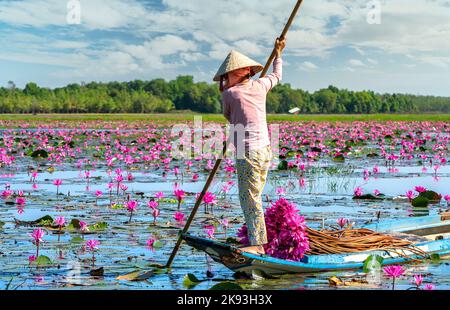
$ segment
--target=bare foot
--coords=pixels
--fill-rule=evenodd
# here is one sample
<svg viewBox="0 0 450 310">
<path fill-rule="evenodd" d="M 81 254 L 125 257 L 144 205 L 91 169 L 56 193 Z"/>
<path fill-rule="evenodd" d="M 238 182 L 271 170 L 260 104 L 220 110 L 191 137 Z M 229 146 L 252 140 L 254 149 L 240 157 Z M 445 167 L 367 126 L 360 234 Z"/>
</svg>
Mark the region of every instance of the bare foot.
<svg viewBox="0 0 450 310">
<path fill-rule="evenodd" d="M 250 246 L 239 248 L 241 251 L 254 254 L 265 254 L 265 251 L 263 246 L 259 245 L 257 246 Z"/>
</svg>

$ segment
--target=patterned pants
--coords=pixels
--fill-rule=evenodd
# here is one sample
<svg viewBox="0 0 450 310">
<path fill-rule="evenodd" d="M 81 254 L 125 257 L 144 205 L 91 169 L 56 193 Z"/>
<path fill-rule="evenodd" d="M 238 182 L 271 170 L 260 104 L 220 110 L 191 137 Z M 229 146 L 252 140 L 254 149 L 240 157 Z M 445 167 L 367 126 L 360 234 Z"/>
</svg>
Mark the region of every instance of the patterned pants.
<svg viewBox="0 0 450 310">
<path fill-rule="evenodd" d="M 267 243 L 267 235 L 261 196 L 265 185 L 272 155 L 271 147 L 269 145 L 265 147 L 247 152 L 243 159 L 236 159 L 236 166 L 238 178 L 239 195 L 241 207 L 243 210 L 246 223 L 248 230 L 248 236 L 251 245 L 261 245 Z"/>
</svg>

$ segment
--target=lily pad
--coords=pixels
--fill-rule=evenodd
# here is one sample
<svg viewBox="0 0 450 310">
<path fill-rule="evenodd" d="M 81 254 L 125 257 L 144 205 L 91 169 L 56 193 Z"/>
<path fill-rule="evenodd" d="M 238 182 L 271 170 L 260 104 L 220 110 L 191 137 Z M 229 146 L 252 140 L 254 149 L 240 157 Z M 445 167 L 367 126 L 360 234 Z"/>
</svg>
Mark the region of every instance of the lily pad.
<svg viewBox="0 0 450 310">
<path fill-rule="evenodd" d="M 104 274 L 104 269 L 103 267 L 99 267 L 101 268 L 93 269 L 88 273 L 92 276 L 103 276 Z"/>
<path fill-rule="evenodd" d="M 383 257 L 382 257 L 378 255 L 369 255 L 364 262 L 363 269 L 364 272 L 367 273 L 372 272 L 370 271 L 375 270 L 381 268 L 383 261 Z"/>
<path fill-rule="evenodd" d="M 36 150 L 34 151 L 29 155 L 33 158 L 48 158 L 48 152 L 44 150 Z"/>
<path fill-rule="evenodd" d="M 192 288 L 194 287 L 202 281 L 197 278 L 194 274 L 190 273 L 186 275 L 185 274 L 183 281 L 183 285 L 187 288 Z"/>
<path fill-rule="evenodd" d="M 441 195 L 440 195 L 436 192 L 431 190 L 427 190 L 427 191 L 419 193 L 419 196 L 427 198 L 428 200 L 436 202 L 441 200 Z"/>
<path fill-rule="evenodd" d="M 23 221 L 16 219 L 15 218 L 15 222 L 17 225 L 30 226 L 47 226 L 49 227 L 53 225 L 54 220 L 50 215 L 46 215 L 42 217 L 37 219 L 38 220 L 27 221 Z"/>
<path fill-rule="evenodd" d="M 219 283 L 211 287 L 210 290 L 243 290 L 243 288 L 239 285 L 235 283 L 229 281 L 225 281 L 220 283 Z"/>
<path fill-rule="evenodd" d="M 161 241 L 157 240 L 153 243 L 152 247 L 156 249 L 156 248 L 160 248 L 164 246 L 164 245 Z"/>
<path fill-rule="evenodd" d="M 345 161 L 345 157 L 341 154 L 333 157 L 333 161 L 338 162 L 343 162 Z"/>
<path fill-rule="evenodd" d="M 41 267 L 42 266 L 48 266 L 52 264 L 52 263 L 51 259 L 47 256 L 43 255 L 39 255 L 33 263 L 34 264 Z"/>
<path fill-rule="evenodd" d="M 154 274 L 153 270 L 147 271 L 138 270 L 127 274 L 116 277 L 117 280 L 139 281 L 144 281 L 148 279 L 154 275 Z"/>
<path fill-rule="evenodd" d="M 237 239 L 232 237 L 228 237 L 226 240 L 226 243 L 233 244 L 241 245 L 241 244 Z"/>
<path fill-rule="evenodd" d="M 411 203 L 414 207 L 427 207 L 430 201 L 428 198 L 422 196 L 418 196 L 412 200 Z"/>
<path fill-rule="evenodd" d="M 94 231 L 96 232 L 105 230 L 108 226 L 109 225 L 105 222 L 98 222 L 92 225 L 88 226 L 89 231 Z"/>
<path fill-rule="evenodd" d="M 434 253 L 430 255 L 430 257 L 431 261 L 435 263 L 439 263 L 441 259 L 440 255 L 436 253 Z"/>
<path fill-rule="evenodd" d="M 287 170 L 288 168 L 288 162 L 286 160 L 282 160 L 278 165 L 278 170 Z"/>
<path fill-rule="evenodd" d="M 353 198 L 353 199 L 368 200 L 382 200 L 385 198 L 377 196 L 376 196 L 372 194 L 366 194 L 364 195 L 356 196 L 356 194 Z"/>
</svg>

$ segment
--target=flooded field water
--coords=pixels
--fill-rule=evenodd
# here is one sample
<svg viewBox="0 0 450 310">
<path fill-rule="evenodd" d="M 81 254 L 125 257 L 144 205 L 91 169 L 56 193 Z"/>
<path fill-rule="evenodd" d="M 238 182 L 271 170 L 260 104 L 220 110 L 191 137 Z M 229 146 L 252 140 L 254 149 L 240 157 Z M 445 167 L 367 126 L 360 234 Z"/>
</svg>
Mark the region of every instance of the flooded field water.
<svg viewBox="0 0 450 310">
<path fill-rule="evenodd" d="M 180 228 L 174 218 L 178 204 L 173 193 L 176 184 L 186 193 L 179 210 L 187 217 L 195 201 L 195 194 L 201 191 L 209 172 L 207 158 L 172 160 L 168 152 L 170 125 L 163 128 L 144 123 L 126 124 L 87 122 L 75 124 L 2 124 L 5 128 L 0 133 L 0 191 L 11 190 L 15 194 L 0 198 L 0 289 L 188 289 L 183 278 L 190 272 L 203 281 L 191 289 L 206 289 L 225 279 L 236 282 L 246 289 L 329 289 L 328 278 L 334 275 L 347 279 L 364 279 L 363 270 L 299 275 L 286 275 L 276 279 L 235 280 L 230 270 L 184 244 L 181 248 L 170 270 L 155 270 L 154 274 L 144 281 L 116 280 L 118 276 L 137 270 L 150 270 L 153 263 L 166 263 Z M 358 225 L 374 219 L 379 211 L 381 220 L 435 214 L 449 209 L 446 201 L 415 209 L 404 195 L 418 185 L 445 195 L 450 195 L 449 137 L 450 125 L 445 123 L 381 123 L 364 123 L 282 123 L 280 151 L 287 158 L 274 159 L 264 192 L 264 207 L 270 204 L 267 200 L 277 200 L 277 188 L 285 188 L 284 197 L 295 203 L 309 226 L 316 228 L 336 226 L 337 218 L 346 218 Z M 207 214 L 201 206 L 190 230 L 192 234 L 206 236 L 205 226 L 216 224 L 215 238 L 225 241 L 225 228 L 220 224 L 223 219 L 228 219 L 227 237 L 234 236 L 243 222 L 237 191 L 236 176 L 232 171 L 233 161 L 228 161 L 229 170 L 221 169 L 209 191 L 216 195 L 216 205 Z M 47 256 L 52 262 L 47 266 L 37 268 L 27 259 L 37 251 L 30 235 L 35 228 L 24 224 L 47 215 L 56 218 L 63 215 L 68 223 L 73 219 L 84 221 L 89 225 L 105 221 L 107 228 L 85 234 L 76 229 L 59 234 L 57 229 L 44 228 L 46 232 L 38 254 Z M 396 289 L 406 289 L 412 286 L 412 274 L 423 274 L 425 283 L 432 283 L 438 289 L 450 289 L 450 271 L 449 260 L 405 265 L 406 275 L 398 280 Z M 377 190 L 387 196 L 385 200 L 353 200 L 354 191 L 358 186 L 367 194 Z M 379 282 L 338 289 L 390 289 L 390 281 L 380 272 Z M 154 225 L 152 210 L 147 204 L 160 191 L 165 197 L 158 200 L 160 213 Z M 92 254 L 85 246 L 85 241 L 96 238 L 100 243 L 95 254 L 95 264 L 92 268 Z M 128 198 L 139 203 L 129 223 L 130 213 L 123 206 Z M 28 151 L 47 150 L 49 158 L 33 158 Z M 124 187 L 117 192 L 116 171 L 122 169 Z M 22 191 L 26 202 L 22 209 L 16 204 L 17 191 Z M 280 159 L 297 165 L 287 170 L 279 170 Z M 103 267 L 103 275 L 93 276 L 89 271 Z M 159 240 L 153 248 L 146 245 L 149 238 Z M 57 179 L 63 180 L 59 187 L 52 183 Z M 230 185 L 225 195 L 223 188 L 224 184 Z M 334 158 L 343 153 L 343 161 Z M 213 274 L 213 278 L 207 278 L 207 271 Z M 37 172 L 36 179 L 31 176 L 33 171 Z M 108 190 L 109 181 L 115 186 Z M 96 191 L 103 191 L 97 198 Z M 286 153 L 287 148 L 295 153 Z"/>
</svg>

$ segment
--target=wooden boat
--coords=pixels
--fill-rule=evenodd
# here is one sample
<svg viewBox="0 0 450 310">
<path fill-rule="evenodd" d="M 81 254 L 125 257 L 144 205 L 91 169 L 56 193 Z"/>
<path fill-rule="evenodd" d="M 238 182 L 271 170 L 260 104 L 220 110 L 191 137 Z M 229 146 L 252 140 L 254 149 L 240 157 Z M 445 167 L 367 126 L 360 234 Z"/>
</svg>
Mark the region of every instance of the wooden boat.
<svg viewBox="0 0 450 310">
<path fill-rule="evenodd" d="M 265 255 L 252 254 L 240 251 L 237 246 L 213 240 L 185 234 L 181 237 L 192 247 L 205 252 L 217 262 L 221 263 L 233 271 L 253 275 L 257 274 L 267 276 L 291 273 L 309 273 L 338 270 L 346 270 L 362 268 L 367 258 L 371 255 L 378 255 L 383 257 L 383 265 L 400 264 L 407 263 L 411 261 L 424 258 L 407 250 L 401 250 L 402 255 L 382 250 L 377 250 L 340 254 L 305 255 L 301 261 L 296 262 L 275 258 Z M 419 248 L 431 256 L 433 254 L 438 254 L 441 259 L 450 258 L 450 212 L 439 215 L 410 218 L 398 220 L 389 220 L 368 224 L 361 227 L 376 231 L 390 234 L 413 241 L 414 246 Z"/>
</svg>

